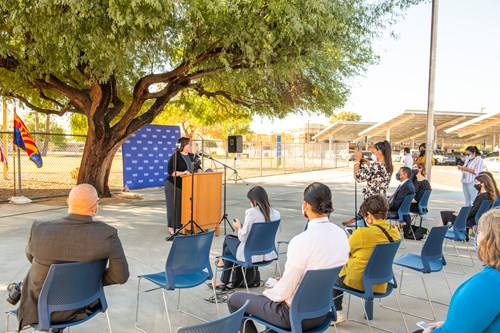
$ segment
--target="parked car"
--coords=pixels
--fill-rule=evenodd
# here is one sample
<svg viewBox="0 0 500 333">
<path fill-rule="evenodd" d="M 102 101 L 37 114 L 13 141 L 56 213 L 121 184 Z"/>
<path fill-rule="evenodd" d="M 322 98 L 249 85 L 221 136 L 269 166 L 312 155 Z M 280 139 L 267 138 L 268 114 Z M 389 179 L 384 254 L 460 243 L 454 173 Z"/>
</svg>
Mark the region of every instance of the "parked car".
<svg viewBox="0 0 500 333">
<path fill-rule="evenodd" d="M 362 158 L 367 159 L 370 161 L 374 161 L 374 157 L 372 152 L 370 151 L 362 151 Z M 355 152 L 354 150 L 350 150 L 350 154 L 349 161 L 355 161 Z"/>
<path fill-rule="evenodd" d="M 447 165 L 457 165 L 457 162 L 455 156 L 442 150 L 436 150 L 433 155 L 435 162 L 436 165 L 444 164 Z"/>
<path fill-rule="evenodd" d="M 456 161 L 456 165 L 464 165 L 465 161 L 465 154 L 464 152 L 456 151 L 452 151 L 451 154 L 452 155 L 454 156 Z"/>
<path fill-rule="evenodd" d="M 491 172 L 499 172 L 500 170 L 500 165 L 499 158 L 498 156 L 496 157 L 490 157 L 486 158 L 483 160 L 487 170 Z"/>
<path fill-rule="evenodd" d="M 404 150 L 400 150 L 399 153 L 394 152 L 392 155 L 392 158 L 393 162 L 401 162 L 401 164 L 404 160 Z M 419 151 L 415 149 L 411 149 L 410 152 L 410 153 L 414 159 L 419 155 Z"/>
</svg>

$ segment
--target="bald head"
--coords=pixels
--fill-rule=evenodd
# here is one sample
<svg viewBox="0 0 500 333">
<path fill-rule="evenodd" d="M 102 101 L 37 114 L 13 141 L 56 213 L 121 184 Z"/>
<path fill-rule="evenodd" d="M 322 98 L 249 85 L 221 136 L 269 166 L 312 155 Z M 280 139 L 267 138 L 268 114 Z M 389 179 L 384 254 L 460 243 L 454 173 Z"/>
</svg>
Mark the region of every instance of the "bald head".
<svg viewBox="0 0 500 333">
<path fill-rule="evenodd" d="M 74 214 L 92 216 L 97 210 L 98 194 L 96 190 L 92 185 L 88 184 L 79 184 L 73 188 L 70 192 L 67 200 L 68 206 L 68 214 Z"/>
</svg>

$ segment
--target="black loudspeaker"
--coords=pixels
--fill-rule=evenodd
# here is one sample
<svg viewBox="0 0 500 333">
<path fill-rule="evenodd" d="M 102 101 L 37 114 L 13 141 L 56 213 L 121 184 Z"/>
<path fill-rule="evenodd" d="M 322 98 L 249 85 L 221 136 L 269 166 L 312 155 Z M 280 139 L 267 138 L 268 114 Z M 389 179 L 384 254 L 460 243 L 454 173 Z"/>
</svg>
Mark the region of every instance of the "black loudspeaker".
<svg viewBox="0 0 500 333">
<path fill-rule="evenodd" d="M 228 153 L 242 153 L 243 151 L 243 145 L 242 136 L 228 136 Z"/>
</svg>

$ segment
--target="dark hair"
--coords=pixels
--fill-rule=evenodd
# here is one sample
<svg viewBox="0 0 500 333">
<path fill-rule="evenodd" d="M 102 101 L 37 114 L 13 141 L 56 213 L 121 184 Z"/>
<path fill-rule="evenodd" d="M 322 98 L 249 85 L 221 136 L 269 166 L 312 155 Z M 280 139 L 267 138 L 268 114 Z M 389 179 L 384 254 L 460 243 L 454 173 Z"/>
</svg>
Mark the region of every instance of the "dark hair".
<svg viewBox="0 0 500 333">
<path fill-rule="evenodd" d="M 318 182 L 314 182 L 306 187 L 304 191 L 304 199 L 311 207 L 312 211 L 318 214 L 328 214 L 333 212 L 333 207 L 332 196 L 330 188 L 326 185 Z"/>
<path fill-rule="evenodd" d="M 177 143 L 181 145 L 179 146 L 181 147 L 177 148 L 177 151 L 181 152 L 185 146 L 189 144 L 191 140 L 187 137 L 182 137 L 178 139 Z"/>
<path fill-rule="evenodd" d="M 388 202 L 385 196 L 378 194 L 369 197 L 364 200 L 360 207 L 360 211 L 363 216 L 365 216 L 369 213 L 373 215 L 377 219 L 386 219 L 389 208 Z"/>
<path fill-rule="evenodd" d="M 404 166 L 400 168 L 401 172 L 402 170 L 404 174 L 405 173 L 407 177 L 407 179 L 410 179 L 411 177 L 411 168 Z"/>
<path fill-rule="evenodd" d="M 268 197 L 267 193 L 263 187 L 259 186 L 255 186 L 250 189 L 247 194 L 247 198 L 252 201 L 255 201 L 257 206 L 264 216 L 266 222 L 270 222 L 270 214 L 271 208 Z"/>
<path fill-rule="evenodd" d="M 405 147 L 404 149 L 404 153 L 405 151 L 408 155 L 410 152 L 410 148 L 409 147 Z"/>
<path fill-rule="evenodd" d="M 415 166 L 416 164 L 418 169 L 422 169 L 421 174 L 424 176 L 426 176 L 426 168 L 424 164 L 420 162 L 416 162 L 418 163 L 415 163 Z"/>
<path fill-rule="evenodd" d="M 426 151 L 426 143 L 421 143 L 419 146 L 419 151 L 421 147 L 422 148 L 424 149 L 421 152 L 420 150 L 419 157 L 421 157 L 425 156 L 426 153 L 425 149 Z"/>
<path fill-rule="evenodd" d="M 466 151 L 468 151 L 476 155 L 477 156 L 481 156 L 481 153 L 479 149 L 475 146 L 468 146 L 466 149 Z"/>
<path fill-rule="evenodd" d="M 492 203 L 494 203 L 496 199 L 495 187 L 494 186 L 492 179 L 486 174 L 480 174 L 475 178 L 479 183 L 484 184 L 487 193 Z"/>
<path fill-rule="evenodd" d="M 382 141 L 384 142 L 379 142 L 375 143 L 374 148 L 381 151 L 384 156 L 387 172 L 392 175 L 392 174 L 394 170 L 392 162 L 392 154 L 391 147 L 390 143 L 386 140 Z"/>
<path fill-rule="evenodd" d="M 426 149 L 426 143 L 424 143 L 426 142 L 422 143 L 419 145 L 419 149 L 422 148 Z"/>
<path fill-rule="evenodd" d="M 497 183 L 490 171 L 483 171 L 478 174 L 480 175 L 484 174 L 489 176 L 492 181 L 493 184 L 495 189 L 495 192 L 497 196 L 500 195 L 500 190 L 498 188 Z"/>
</svg>

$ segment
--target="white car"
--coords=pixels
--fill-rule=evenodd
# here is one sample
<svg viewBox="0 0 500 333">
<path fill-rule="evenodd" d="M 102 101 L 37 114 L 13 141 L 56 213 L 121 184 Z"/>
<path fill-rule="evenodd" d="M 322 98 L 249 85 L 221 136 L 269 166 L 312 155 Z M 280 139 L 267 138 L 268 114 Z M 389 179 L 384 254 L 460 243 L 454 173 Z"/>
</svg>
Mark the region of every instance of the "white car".
<svg viewBox="0 0 500 333">
<path fill-rule="evenodd" d="M 499 172 L 500 170 L 500 166 L 499 157 L 488 157 L 483 160 L 486 167 L 488 171 L 493 172 Z"/>
<path fill-rule="evenodd" d="M 393 162 L 401 162 L 401 164 L 404 160 L 404 151 L 403 149 L 398 153 L 393 152 L 392 157 Z M 414 159 L 416 157 L 419 155 L 419 151 L 414 149 L 412 149 L 411 148 L 410 153 Z"/>
</svg>

